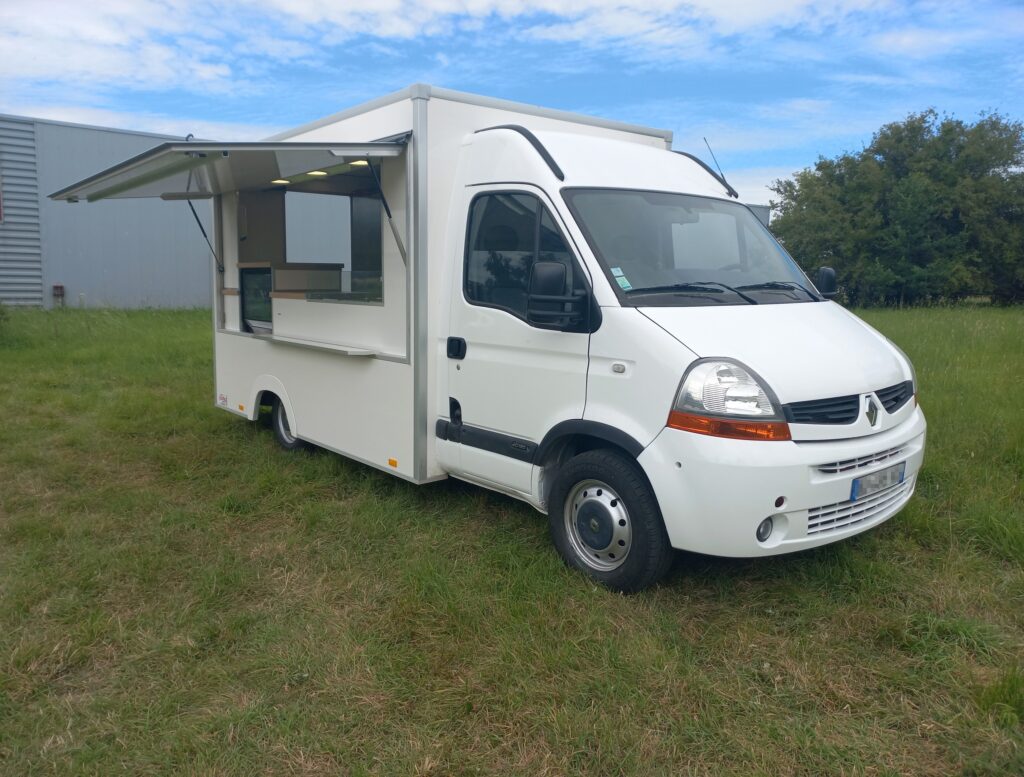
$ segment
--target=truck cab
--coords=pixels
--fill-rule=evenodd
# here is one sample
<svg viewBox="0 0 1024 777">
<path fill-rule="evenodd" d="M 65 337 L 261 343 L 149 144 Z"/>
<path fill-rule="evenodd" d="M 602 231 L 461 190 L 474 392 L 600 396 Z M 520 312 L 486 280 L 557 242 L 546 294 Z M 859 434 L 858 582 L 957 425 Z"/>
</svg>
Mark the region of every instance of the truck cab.
<svg viewBox="0 0 1024 777">
<path fill-rule="evenodd" d="M 439 458 L 453 475 L 516 494 L 551 515 L 553 534 L 568 560 L 601 580 L 625 568 L 640 536 L 633 513 L 623 483 L 650 489 L 670 546 L 723 556 L 763 556 L 814 547 L 869 529 L 894 514 L 909 498 L 924 453 L 925 420 L 918 405 L 912 365 L 899 349 L 855 316 L 822 295 L 749 209 L 727 196 L 715 175 L 696 176 L 691 160 L 661 150 L 605 139 L 546 132 L 517 140 L 517 128 L 477 133 L 462 146 L 449 232 L 449 315 L 440 348 L 446 360 L 439 393 L 449 397 L 449 411 L 438 424 Z M 531 144 L 545 149 L 553 167 L 538 152 L 530 162 Z M 519 145 L 521 159 L 500 151 Z"/>
</svg>

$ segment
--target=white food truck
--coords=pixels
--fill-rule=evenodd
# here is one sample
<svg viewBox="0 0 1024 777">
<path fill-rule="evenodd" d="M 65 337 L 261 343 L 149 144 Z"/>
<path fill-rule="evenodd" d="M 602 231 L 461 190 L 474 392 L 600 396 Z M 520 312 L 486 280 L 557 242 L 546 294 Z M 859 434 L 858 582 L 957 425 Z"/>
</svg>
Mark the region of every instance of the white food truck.
<svg viewBox="0 0 1024 777">
<path fill-rule="evenodd" d="M 670 566 L 674 548 L 737 558 L 782 554 L 842 540 L 883 523 L 908 503 L 923 459 L 926 428 L 912 366 L 900 348 L 829 298 L 835 274 L 823 267 L 814 285 L 720 176 L 691 154 L 671 151 L 672 133 L 420 85 L 416 85 L 261 142 L 171 142 L 50 195 L 68 201 L 132 197 L 211 201 L 215 404 L 252 422 L 269 406 L 276 438 L 288 450 L 317 445 L 419 484 L 452 476 L 522 499 L 548 515 L 553 543 L 568 563 L 614 590 L 635 591 L 654 583 Z"/>
</svg>

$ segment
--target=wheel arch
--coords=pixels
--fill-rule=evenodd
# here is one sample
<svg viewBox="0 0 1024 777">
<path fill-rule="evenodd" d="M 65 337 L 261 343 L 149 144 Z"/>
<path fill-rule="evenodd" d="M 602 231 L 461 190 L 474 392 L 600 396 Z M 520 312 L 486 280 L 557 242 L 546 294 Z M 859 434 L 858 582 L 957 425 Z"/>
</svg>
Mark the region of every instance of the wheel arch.
<svg viewBox="0 0 1024 777">
<path fill-rule="evenodd" d="M 538 446 L 533 462 L 538 468 L 538 495 L 543 505 L 547 505 L 549 495 L 557 473 L 563 464 L 574 456 L 587 451 L 602 448 L 616 450 L 636 461 L 645 447 L 629 434 L 615 427 L 598 422 L 581 419 L 573 419 L 557 423 L 545 436 Z"/>
<path fill-rule="evenodd" d="M 259 414 L 260 404 L 266 404 L 265 395 L 270 394 L 276 396 L 283 405 L 293 431 L 298 427 L 298 420 L 287 392 L 279 379 L 271 375 L 260 375 L 253 382 L 253 386 L 250 395 L 250 400 L 248 416 L 250 420 L 256 420 Z"/>
</svg>

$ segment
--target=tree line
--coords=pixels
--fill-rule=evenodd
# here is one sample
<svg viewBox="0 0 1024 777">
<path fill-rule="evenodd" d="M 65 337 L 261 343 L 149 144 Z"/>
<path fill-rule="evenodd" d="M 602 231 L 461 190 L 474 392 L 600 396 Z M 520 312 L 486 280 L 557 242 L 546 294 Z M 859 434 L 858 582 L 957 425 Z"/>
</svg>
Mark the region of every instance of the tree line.
<svg viewBox="0 0 1024 777">
<path fill-rule="evenodd" d="M 982 114 L 976 122 L 969 123 L 928 110 L 882 127 L 862 151 L 818 160 L 815 165 L 774 183 L 772 230 L 812 279 L 819 265 L 834 267 L 843 299 L 853 305 L 918 304 L 983 296 L 1002 304 L 1024 302 L 1024 125 L 995 113 Z"/>
</svg>

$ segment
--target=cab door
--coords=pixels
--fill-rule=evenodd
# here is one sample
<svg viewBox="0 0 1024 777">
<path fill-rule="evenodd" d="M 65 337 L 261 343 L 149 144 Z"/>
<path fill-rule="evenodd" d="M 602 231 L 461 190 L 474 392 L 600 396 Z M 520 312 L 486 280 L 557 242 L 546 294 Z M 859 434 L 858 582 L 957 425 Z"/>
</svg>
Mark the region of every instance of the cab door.
<svg viewBox="0 0 1024 777">
<path fill-rule="evenodd" d="M 585 403 L 590 332 L 600 311 L 591 303 L 589 282 L 545 196 L 536 188 L 518 185 L 511 187 L 467 187 L 461 210 L 467 214 L 465 246 L 453 279 L 447 348 L 449 419 L 440 425 L 443 437 L 457 444 L 458 452 L 451 459 L 458 473 L 508 489 L 530 494 L 534 453 L 546 433 L 560 421 L 582 418 Z M 538 260 L 541 268 L 562 277 L 557 263 L 564 266 L 564 300 L 530 298 L 531 280 L 537 286 L 533 271 Z"/>
</svg>

